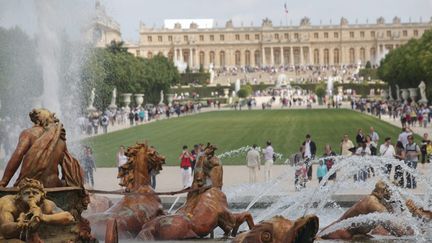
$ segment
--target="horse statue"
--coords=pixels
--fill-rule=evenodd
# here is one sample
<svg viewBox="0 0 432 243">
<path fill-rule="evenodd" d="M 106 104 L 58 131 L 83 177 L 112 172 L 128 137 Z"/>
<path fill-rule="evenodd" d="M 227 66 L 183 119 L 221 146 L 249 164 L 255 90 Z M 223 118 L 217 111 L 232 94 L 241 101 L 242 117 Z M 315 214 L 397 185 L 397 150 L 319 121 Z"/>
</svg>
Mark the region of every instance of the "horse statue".
<svg viewBox="0 0 432 243">
<path fill-rule="evenodd" d="M 102 213 L 91 214 L 88 217 L 94 233 L 98 239 L 103 239 L 109 236 L 116 238 L 118 233 L 118 238 L 123 239 L 134 239 L 140 231 L 143 224 L 156 217 L 164 214 L 162 205 L 159 197 L 150 186 L 150 171 L 154 170 L 158 171 L 162 170 L 162 166 L 165 162 L 165 157 L 158 154 L 154 147 L 150 147 L 146 144 L 139 143 L 128 148 L 125 154 L 128 158 L 128 162 L 122 166 L 119 171 L 118 176 L 121 180 L 120 185 L 126 188 L 126 194 L 121 200 L 106 211 Z"/>
<path fill-rule="evenodd" d="M 295 221 L 291 221 L 281 216 L 276 216 L 268 220 L 263 221 L 253 227 L 250 231 L 239 234 L 231 243 L 309 243 L 313 242 L 319 229 L 319 220 L 317 216 L 313 215 L 308 215 L 298 219 Z"/>
<path fill-rule="evenodd" d="M 250 229 L 254 226 L 253 218 L 249 212 L 233 213 L 228 209 L 228 203 L 225 194 L 221 191 L 222 183 L 222 166 L 218 158 L 214 154 L 216 146 L 208 144 L 203 153 L 198 156 L 198 161 L 195 168 L 193 184 L 187 196 L 187 200 L 184 205 L 180 208 L 172 215 L 168 215 L 160 216 L 144 224 L 141 231 L 138 235 L 138 240 L 177 240 L 204 237 L 211 233 L 216 227 L 220 227 L 224 232 L 225 236 L 231 235 L 235 236 L 240 225 L 246 221 Z"/>
</svg>

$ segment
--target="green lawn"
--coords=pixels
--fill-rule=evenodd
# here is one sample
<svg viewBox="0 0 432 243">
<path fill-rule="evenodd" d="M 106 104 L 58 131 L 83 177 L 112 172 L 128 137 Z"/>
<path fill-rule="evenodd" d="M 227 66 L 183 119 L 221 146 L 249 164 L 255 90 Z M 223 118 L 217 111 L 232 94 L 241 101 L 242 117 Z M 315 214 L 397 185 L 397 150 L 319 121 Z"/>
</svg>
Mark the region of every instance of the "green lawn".
<svg viewBox="0 0 432 243">
<path fill-rule="evenodd" d="M 165 120 L 103 135 L 84 140 L 94 148 L 97 165 L 101 167 L 110 167 L 115 166 L 115 154 L 121 144 L 128 146 L 138 141 L 143 141 L 147 140 L 149 144 L 155 146 L 160 153 L 166 156 L 168 165 L 178 165 L 177 157 L 181 151 L 181 147 L 185 144 L 191 148 L 193 144 L 211 142 L 219 146 L 218 154 L 255 143 L 263 147 L 266 140 L 270 139 L 276 151 L 288 156 L 297 151 L 306 134 L 311 134 L 312 138 L 316 143 L 318 148 L 317 155 L 323 154 L 323 146 L 327 143 L 331 144 L 335 151 L 339 153 L 339 144 L 344 133 L 349 134 L 351 140 L 355 143 L 355 136 L 358 128 L 362 128 L 365 132 L 369 133 L 369 127 L 373 126 L 379 134 L 381 143 L 387 135 L 393 138 L 394 143 L 401 129 L 372 117 L 348 110 L 273 110 L 259 111 L 228 111 L 203 113 L 198 115 Z M 224 164 L 244 164 L 244 156 L 222 160 Z"/>
</svg>

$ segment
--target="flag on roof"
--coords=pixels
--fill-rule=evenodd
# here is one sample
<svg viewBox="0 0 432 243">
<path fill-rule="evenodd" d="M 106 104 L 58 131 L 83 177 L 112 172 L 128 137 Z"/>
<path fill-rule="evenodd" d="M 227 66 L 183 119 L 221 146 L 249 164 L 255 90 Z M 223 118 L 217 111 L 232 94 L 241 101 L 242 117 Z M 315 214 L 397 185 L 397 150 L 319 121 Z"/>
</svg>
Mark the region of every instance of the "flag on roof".
<svg viewBox="0 0 432 243">
<path fill-rule="evenodd" d="M 287 4 L 285 2 L 284 7 L 285 13 L 288 14 Z"/>
</svg>

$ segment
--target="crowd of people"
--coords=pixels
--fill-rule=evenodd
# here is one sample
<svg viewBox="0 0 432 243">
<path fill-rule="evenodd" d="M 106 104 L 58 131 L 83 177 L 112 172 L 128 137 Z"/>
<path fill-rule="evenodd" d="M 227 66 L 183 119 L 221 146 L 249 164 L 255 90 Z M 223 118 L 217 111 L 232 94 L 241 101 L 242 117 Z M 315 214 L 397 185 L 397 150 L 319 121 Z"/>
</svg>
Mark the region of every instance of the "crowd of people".
<svg viewBox="0 0 432 243">
<path fill-rule="evenodd" d="M 147 123 L 154 120 L 158 120 L 162 118 L 169 118 L 176 115 L 178 117 L 182 115 L 200 112 L 202 107 L 201 103 L 188 102 L 184 104 L 180 104 L 179 102 L 174 102 L 172 106 L 163 105 L 144 107 L 139 107 L 127 110 L 123 107 L 115 110 L 114 111 L 107 109 L 103 112 L 90 112 L 87 116 L 83 115 L 78 118 L 76 122 L 79 128 L 81 134 L 92 135 L 100 134 L 100 128 L 104 134 L 108 132 L 108 128 L 120 125 L 121 126 L 133 126 Z"/>
<path fill-rule="evenodd" d="M 364 133 L 362 129 L 359 128 L 354 143 L 346 133 L 340 143 L 339 150 L 339 154 L 335 152 L 329 144 L 325 144 L 324 149 L 324 153 L 319 159 L 316 155 L 317 145 L 311 138 L 311 134 L 307 134 L 297 153 L 293 154 L 290 159 L 295 168 L 294 177 L 294 183 L 296 190 L 300 190 L 306 187 L 307 183 L 312 180 L 312 163 L 318 162 L 316 176 L 319 184 L 337 161 L 335 156 L 340 155 L 347 157 L 350 156 L 381 156 L 385 158 L 401 160 L 406 166 L 416 171 L 418 162 L 424 164 L 429 163 L 432 159 L 432 144 L 427 133 L 424 134 L 420 144 L 414 143 L 414 136 L 412 130 L 408 127 L 403 127 L 394 146 L 391 138 L 387 137 L 382 141 L 377 131 L 371 126 L 368 134 Z M 253 183 L 257 182 L 258 172 L 261 168 L 261 157 L 264 157 L 266 166 L 264 175 L 265 181 L 269 181 L 271 177 L 270 168 L 274 160 L 273 156 L 274 152 L 269 142 L 266 149 L 262 151 L 258 151 L 255 144 L 246 155 L 246 163 L 249 170 L 249 182 Z M 417 187 L 416 178 L 398 165 L 393 168 L 392 164 L 387 164 L 380 169 L 389 177 L 392 175 L 396 184 L 402 187 L 413 189 Z M 375 176 L 376 172 L 373 167 L 364 165 L 353 177 L 354 182 L 365 181 L 369 178 Z M 336 179 L 336 172 L 332 172 L 327 180 L 331 181 Z"/>
<path fill-rule="evenodd" d="M 273 66 L 270 65 L 266 66 L 252 66 L 226 67 L 215 69 L 216 79 L 221 79 L 233 76 L 237 76 L 241 79 L 243 79 L 242 75 L 253 76 L 252 80 L 247 80 L 255 85 L 269 78 L 268 75 L 270 75 L 270 81 L 276 81 L 276 75 L 280 73 L 292 74 L 293 75 L 303 82 L 311 82 L 316 83 L 321 81 L 330 76 L 338 76 L 342 78 L 342 80 L 350 81 L 359 80 L 358 71 L 360 67 L 359 65 L 344 65 L 340 66 L 338 65 L 334 66 L 328 65 L 285 65 Z"/>
</svg>

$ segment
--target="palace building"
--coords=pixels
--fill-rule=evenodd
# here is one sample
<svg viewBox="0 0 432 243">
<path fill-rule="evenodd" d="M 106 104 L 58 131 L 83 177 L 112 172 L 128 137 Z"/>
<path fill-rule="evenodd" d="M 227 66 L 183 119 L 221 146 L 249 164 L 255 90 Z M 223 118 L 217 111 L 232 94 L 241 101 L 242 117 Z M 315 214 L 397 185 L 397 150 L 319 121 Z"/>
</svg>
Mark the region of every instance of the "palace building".
<svg viewBox="0 0 432 243">
<path fill-rule="evenodd" d="M 374 24 L 351 24 L 343 17 L 338 25 L 312 25 L 309 18 L 304 17 L 298 26 L 274 26 L 271 20 L 264 19 L 261 26 L 234 26 L 232 21 L 227 21 L 224 27 L 217 27 L 212 20 L 193 20 L 165 21 L 164 28 L 151 28 L 140 23 L 140 38 L 138 44 L 128 44 L 129 52 L 148 59 L 157 54 L 162 54 L 177 63 L 182 61 L 195 70 L 201 66 L 207 69 L 211 63 L 217 68 L 239 66 L 323 65 L 330 65 L 335 66 L 355 64 L 370 62 L 376 64 L 391 50 L 398 47 L 413 38 L 420 38 L 424 32 L 432 27 L 432 18 L 430 22 L 402 23 L 400 18 L 396 17 L 388 24 L 381 16 Z"/>
</svg>

